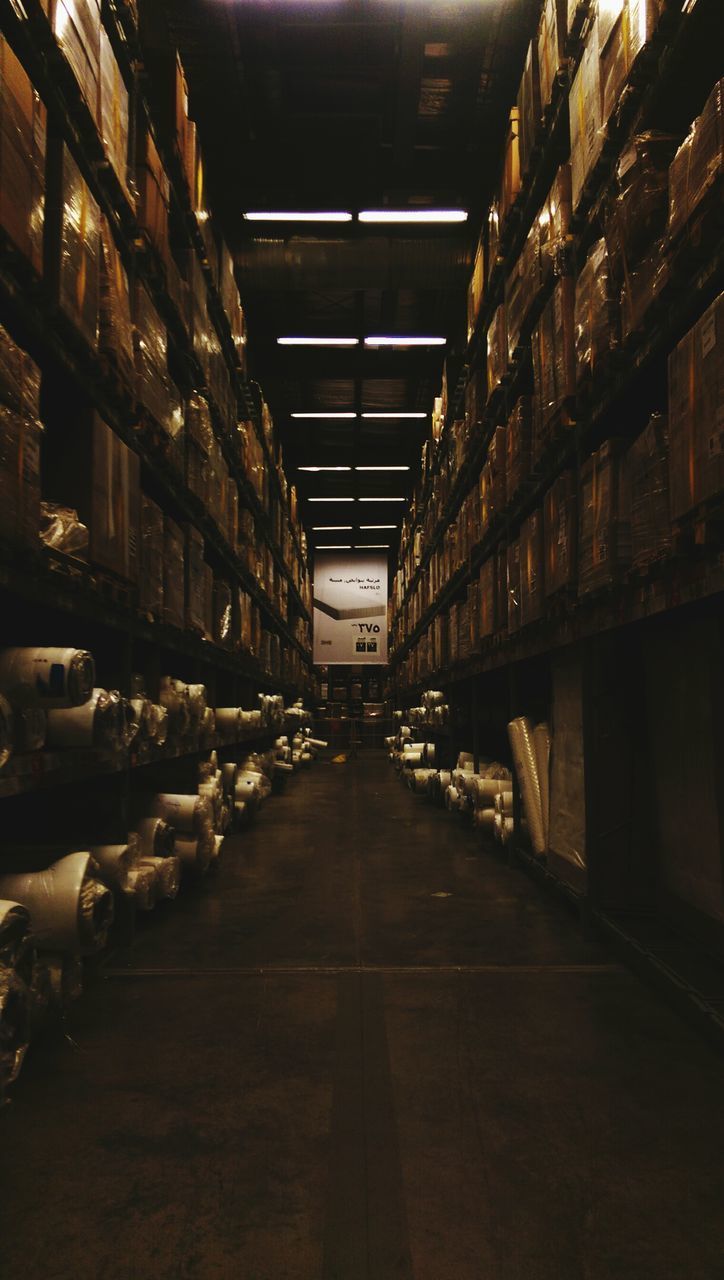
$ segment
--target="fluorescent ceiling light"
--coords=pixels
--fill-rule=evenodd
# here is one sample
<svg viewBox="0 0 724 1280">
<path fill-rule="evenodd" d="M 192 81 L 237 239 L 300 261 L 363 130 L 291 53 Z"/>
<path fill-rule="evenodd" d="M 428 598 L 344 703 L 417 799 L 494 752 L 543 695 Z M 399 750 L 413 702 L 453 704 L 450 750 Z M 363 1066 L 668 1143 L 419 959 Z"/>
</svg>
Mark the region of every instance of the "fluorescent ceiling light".
<svg viewBox="0 0 724 1280">
<path fill-rule="evenodd" d="M 348 420 L 357 418 L 356 412 L 295 412 L 290 415 L 292 419 L 338 420 Z"/>
<path fill-rule="evenodd" d="M 409 500 L 404 497 L 360 497 L 357 501 L 371 503 L 406 502 Z"/>
<path fill-rule="evenodd" d="M 403 472 L 411 470 L 409 466 L 385 465 L 371 465 L 367 466 L 355 466 L 355 472 Z"/>
<path fill-rule="evenodd" d="M 438 209 L 420 208 L 399 210 L 387 209 L 361 211 L 358 216 L 361 223 L 390 224 L 404 224 L 408 223 L 439 224 L 464 223 L 467 219 L 468 215 L 467 211 L 460 209 Z"/>
<path fill-rule="evenodd" d="M 311 503 L 320 502 L 332 503 L 351 502 L 356 500 L 352 497 L 310 497 L 305 500 Z"/>
<path fill-rule="evenodd" d="M 321 337 L 299 336 L 285 336 L 276 338 L 278 345 L 289 346 L 347 347 L 358 346 L 360 340 L 355 337 Z"/>
<path fill-rule="evenodd" d="M 341 549 L 348 550 L 352 549 L 351 544 L 318 544 L 315 550 L 337 550 Z"/>
<path fill-rule="evenodd" d="M 355 544 L 355 549 L 390 549 L 390 544 Z"/>
<path fill-rule="evenodd" d="M 311 531 L 321 531 L 325 532 L 340 531 L 352 531 L 353 526 L 314 526 Z"/>
<path fill-rule="evenodd" d="M 393 530 L 398 528 L 398 525 L 381 524 L 379 525 L 360 525 L 359 527 L 361 531 L 386 530 Z"/>
<path fill-rule="evenodd" d="M 301 466 L 296 469 L 301 472 L 349 472 L 353 469 L 348 466 Z"/>
<path fill-rule="evenodd" d="M 440 336 L 415 336 L 393 335 L 373 335 L 364 338 L 364 344 L 368 347 L 387 347 L 436 346 L 446 345 L 447 341 L 446 337 Z"/>
<path fill-rule="evenodd" d="M 416 419 L 426 419 L 429 415 L 425 412 L 365 412 L 361 415 L 363 419 L 389 420 Z"/>
<path fill-rule="evenodd" d="M 247 211 L 242 214 L 243 219 L 252 222 L 312 222 L 335 223 L 350 222 L 353 218 L 353 213 L 345 211 Z"/>
</svg>

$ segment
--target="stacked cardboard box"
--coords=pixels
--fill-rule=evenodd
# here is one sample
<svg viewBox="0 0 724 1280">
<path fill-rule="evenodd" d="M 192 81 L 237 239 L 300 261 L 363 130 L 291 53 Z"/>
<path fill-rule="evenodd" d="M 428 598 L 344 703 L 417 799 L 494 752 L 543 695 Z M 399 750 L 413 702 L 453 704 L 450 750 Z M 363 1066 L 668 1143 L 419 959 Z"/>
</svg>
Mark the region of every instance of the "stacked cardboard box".
<svg viewBox="0 0 724 1280">
<path fill-rule="evenodd" d="M 542 115 L 540 78 L 537 40 L 533 40 L 528 49 L 522 78 L 520 83 L 517 102 L 519 125 L 520 172 L 523 179 L 527 176 L 531 168 L 533 154 L 536 143 Z"/>
<path fill-rule="evenodd" d="M 186 628 L 205 635 L 205 585 L 204 538 L 194 526 L 188 526 L 186 530 L 185 565 L 186 581 L 185 588 L 185 610 Z"/>
<path fill-rule="evenodd" d="M 556 281 L 551 299 L 547 303 L 532 336 L 533 363 L 535 391 L 533 406 L 533 457 L 539 458 L 553 435 L 557 425 L 570 426 L 574 419 L 574 403 L 576 376 L 576 361 L 574 327 L 575 295 L 574 284 L 569 276 Z"/>
<path fill-rule="evenodd" d="M 232 593 L 230 585 L 224 580 L 215 577 L 213 596 L 213 627 L 212 636 L 214 643 L 226 648 L 233 647 L 233 616 Z"/>
<path fill-rule="evenodd" d="M 46 111 L 24 70 L 4 38 L 0 37 L 0 224 L 14 245 L 38 273 L 42 273 L 45 182 L 45 162 L 47 122 Z"/>
<path fill-rule="evenodd" d="M 141 566 L 139 586 L 141 609 L 157 620 L 161 620 L 163 616 L 164 584 L 164 519 L 162 510 L 144 494 L 141 497 L 141 537 L 140 558 Z"/>
<path fill-rule="evenodd" d="M 97 346 L 100 282 L 100 210 L 66 144 L 62 148 L 62 211 L 60 256 L 59 302 L 62 308 L 91 346 Z"/>
<path fill-rule="evenodd" d="M 573 210 L 577 208 L 586 183 L 601 154 L 604 141 L 600 73 L 598 19 L 591 26 L 571 89 L 569 101 L 570 123 L 570 144 Z"/>
<path fill-rule="evenodd" d="M 519 144 L 519 115 L 517 107 L 512 107 L 510 114 L 505 138 L 500 201 L 500 221 L 501 227 L 505 226 L 507 219 L 520 191 L 521 184 Z"/>
<path fill-rule="evenodd" d="M 721 294 L 670 355 L 668 365 L 669 399 L 669 475 L 672 517 L 677 520 L 705 501 L 724 492 L 724 294 Z"/>
<path fill-rule="evenodd" d="M 532 404 L 531 397 L 523 396 L 518 399 L 508 421 L 506 435 L 506 462 L 505 466 L 507 502 L 512 502 L 530 473 L 531 461 L 532 427 L 531 429 Z"/>
<path fill-rule="evenodd" d="M 102 26 L 100 36 L 100 132 L 107 158 L 126 196 L 130 199 L 128 183 L 129 105 L 129 96 L 109 38 Z"/>
<path fill-rule="evenodd" d="M 575 325 L 576 381 L 579 386 L 601 370 L 605 371 L 609 368 L 610 357 L 618 344 L 618 313 L 615 290 L 609 263 L 606 241 L 600 238 L 591 248 L 575 284 Z"/>
<path fill-rule="evenodd" d="M 639 54 L 653 35 L 663 7 L 663 0 L 606 0 L 605 4 L 599 5 L 599 49 L 603 123 L 608 122 L 625 96 L 624 92 Z"/>
<path fill-rule="evenodd" d="M 136 169 L 136 181 L 139 192 L 138 217 L 139 224 L 165 264 L 170 256 L 168 234 L 168 224 L 170 193 L 169 179 L 164 168 L 153 137 L 148 129 L 144 129 L 139 140 L 139 157 Z"/>
<path fill-rule="evenodd" d="M 133 582 L 138 581 L 140 550 L 140 459 L 98 415 L 94 413 L 92 428 L 92 489 L 84 502 L 74 502 L 82 521 L 87 524 L 90 534 L 90 560 L 102 566 Z"/>
<path fill-rule="evenodd" d="M 203 396 L 195 391 L 186 403 L 185 414 L 186 436 L 186 485 L 208 509 L 209 501 L 210 458 L 214 440 L 209 404 Z"/>
<path fill-rule="evenodd" d="M 482 564 L 479 580 L 479 626 L 481 639 L 486 640 L 494 634 L 498 626 L 496 590 L 496 559 L 492 555 Z"/>
<path fill-rule="evenodd" d="M 581 470 L 580 491 L 579 558 L 579 593 L 584 594 L 618 582 L 631 564 L 630 496 L 625 452 L 619 440 L 608 440 L 585 462 Z"/>
<path fill-rule="evenodd" d="M 166 623 L 181 628 L 185 627 L 185 539 L 181 528 L 169 517 L 164 515 L 163 564 L 163 618 Z"/>
<path fill-rule="evenodd" d="M 508 350 L 505 311 L 505 306 L 502 304 L 497 307 L 487 335 L 487 383 L 488 395 L 492 394 L 501 383 L 506 374 Z"/>
<path fill-rule="evenodd" d="M 709 95 L 702 114 L 694 122 L 687 138 L 676 154 L 669 171 L 669 234 L 672 238 L 678 235 L 697 209 L 709 190 L 719 181 L 724 170 L 724 80 L 720 80 Z"/>
<path fill-rule="evenodd" d="M 472 274 L 468 289 L 467 300 L 467 335 L 469 340 L 473 333 L 483 300 L 485 281 L 485 274 L 484 270 L 485 259 L 482 235 L 477 246 Z"/>
<path fill-rule="evenodd" d="M 541 106 L 544 110 L 552 100 L 555 83 L 559 72 L 565 64 L 564 48 L 567 22 L 567 0 L 545 0 L 538 29 L 537 42 Z"/>
<path fill-rule="evenodd" d="M 492 522 L 504 513 L 506 502 L 506 427 L 500 425 L 494 429 L 488 449 L 486 461 L 481 471 L 479 495 L 479 506 L 480 535 L 485 536 Z"/>
<path fill-rule="evenodd" d="M 98 123 L 100 90 L 101 12 L 100 0 L 49 0 L 49 16 L 55 37 L 62 52 L 72 71 L 82 96 L 94 120 Z"/>
<path fill-rule="evenodd" d="M 542 511 L 536 510 L 523 522 L 520 533 L 520 625 L 525 626 L 543 617 L 544 588 L 543 562 L 543 526 Z"/>
<path fill-rule="evenodd" d="M 521 558 L 520 539 L 515 539 L 508 544 L 506 551 L 507 612 L 507 628 L 509 634 L 514 634 L 520 629 L 521 621 Z"/>
<path fill-rule="evenodd" d="M 183 474 L 185 469 L 184 454 L 184 420 L 183 409 L 177 389 L 169 377 L 167 362 L 167 331 L 145 287 L 138 282 L 135 287 L 133 312 L 134 324 L 134 342 L 136 373 L 136 397 L 167 436 L 169 456 L 173 466 Z"/>
<path fill-rule="evenodd" d="M 101 216 L 101 243 L 99 309 L 99 348 L 107 358 L 112 361 L 126 387 L 133 388 L 135 376 L 133 328 L 128 276 L 106 217 Z"/>
<path fill-rule="evenodd" d="M 540 262 L 540 275 L 542 283 L 546 283 L 552 276 L 560 276 L 566 274 L 568 269 L 567 255 L 572 214 L 572 185 L 571 166 L 565 163 L 558 170 L 552 186 L 536 220 L 538 231 Z"/>
<path fill-rule="evenodd" d="M 669 467 L 668 426 L 665 416 L 654 414 L 644 430 L 630 448 L 628 455 L 628 467 L 631 495 L 631 524 L 632 564 L 638 568 L 644 568 L 652 562 L 669 554 L 671 547 L 671 514 L 669 488 Z"/>
<path fill-rule="evenodd" d="M 39 417 L 40 371 L 31 359 L 10 337 L 6 330 L 0 325 L 0 538 L 15 545 L 37 547 L 40 516 L 40 449 L 42 430 Z"/>
<path fill-rule="evenodd" d="M 545 495 L 543 514 L 544 552 L 544 582 L 546 596 L 551 596 L 562 590 L 574 588 L 576 579 L 576 485 L 574 471 L 565 471 L 558 477 Z"/>
</svg>

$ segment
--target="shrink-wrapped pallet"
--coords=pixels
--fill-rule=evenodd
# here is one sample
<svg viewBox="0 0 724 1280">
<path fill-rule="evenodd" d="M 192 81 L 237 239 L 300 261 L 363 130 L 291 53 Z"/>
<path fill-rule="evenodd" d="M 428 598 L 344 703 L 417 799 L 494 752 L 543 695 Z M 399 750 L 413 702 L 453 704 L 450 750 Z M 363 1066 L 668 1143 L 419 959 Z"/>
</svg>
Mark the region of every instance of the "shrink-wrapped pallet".
<svg viewBox="0 0 724 1280">
<path fill-rule="evenodd" d="M 541 107 L 545 109 L 552 100 L 557 77 L 565 62 L 564 49 L 567 21 L 567 0 L 544 0 L 537 36 L 537 45 Z"/>
<path fill-rule="evenodd" d="M 546 596 L 552 595 L 561 590 L 575 587 L 576 577 L 576 488 L 574 471 L 565 471 L 558 477 L 545 495 L 543 513 L 544 549 L 544 583 Z"/>
<path fill-rule="evenodd" d="M 672 519 L 679 519 L 704 501 L 719 495 L 724 491 L 724 324 L 724 294 L 721 294 L 670 354 L 668 364 L 669 406 L 669 476 Z"/>
<path fill-rule="evenodd" d="M 139 200 L 137 213 L 139 224 L 164 263 L 169 258 L 168 225 L 170 190 L 168 176 L 164 168 L 152 135 L 146 128 L 142 133 L 139 145 L 139 156 L 136 168 L 136 182 L 139 193 Z"/>
<path fill-rule="evenodd" d="M 519 86 L 517 102 L 519 123 L 519 148 L 521 177 L 525 178 L 531 168 L 533 153 L 541 123 L 541 92 L 537 40 L 533 39 L 529 45 L 521 81 Z"/>
<path fill-rule="evenodd" d="M 668 230 L 671 237 L 676 237 L 696 211 L 709 190 L 721 177 L 724 167 L 724 78 L 713 87 L 701 115 L 693 122 L 690 132 L 674 158 L 669 171 L 669 209 Z"/>
<path fill-rule="evenodd" d="M 492 522 L 504 513 L 506 502 L 506 427 L 498 426 L 493 431 L 488 448 L 487 457 L 481 472 L 479 497 L 480 501 L 480 532 L 482 536 L 486 534 Z"/>
<path fill-rule="evenodd" d="M 619 441 L 609 440 L 582 465 L 580 484 L 579 548 L 579 591 L 582 595 L 617 582 L 630 566 L 631 553 L 630 498 L 625 454 Z"/>
<path fill-rule="evenodd" d="M 577 209 L 586 183 L 601 154 L 604 141 L 601 95 L 598 26 L 597 19 L 591 27 L 570 92 L 569 101 L 571 171 L 572 181 L 572 209 Z"/>
<path fill-rule="evenodd" d="M 89 510 L 79 506 L 80 515 L 87 520 L 90 532 L 90 557 L 92 562 L 112 570 L 129 581 L 136 581 L 139 575 L 140 527 L 140 459 L 98 415 L 94 413 L 92 428 L 92 489 Z"/>
<path fill-rule="evenodd" d="M 62 309 L 91 346 L 97 347 L 98 332 L 100 277 L 100 209 L 68 147 L 63 143 L 62 156 L 62 195 L 59 292 L 59 302 Z"/>
<path fill-rule="evenodd" d="M 558 427 L 570 427 L 574 419 L 574 403 L 576 380 L 575 321 L 575 292 L 572 278 L 565 277 L 556 281 L 552 296 L 546 305 L 532 336 L 533 365 L 535 392 L 533 402 L 533 458 L 539 458 L 555 434 Z"/>
<path fill-rule="evenodd" d="M 104 27 L 100 28 L 100 131 L 107 158 L 125 195 L 129 198 L 128 181 L 129 105 L 129 95 L 111 44 Z"/>
<path fill-rule="evenodd" d="M 204 538 L 194 526 L 187 526 L 186 533 L 185 564 L 186 581 L 185 606 L 186 627 L 203 635 L 205 630 L 204 607 Z"/>
<path fill-rule="evenodd" d="M 568 268 L 567 254 L 572 214 L 572 181 L 570 164 L 565 164 L 560 166 L 536 220 L 538 232 L 538 249 L 540 256 L 540 280 L 546 282 L 553 276 L 565 274 Z"/>
<path fill-rule="evenodd" d="M 141 495 L 141 527 L 140 554 L 141 570 L 139 579 L 140 601 L 141 608 L 159 621 L 163 615 L 164 581 L 164 519 L 162 509 L 145 495 Z"/>
<path fill-rule="evenodd" d="M 611 354 L 618 345 L 616 294 L 611 274 L 606 241 L 600 238 L 591 248 L 575 283 L 575 329 L 576 379 L 579 386 L 598 373 L 602 368 L 605 373 L 609 366 Z"/>
<path fill-rule="evenodd" d="M 27 260 L 38 274 L 42 274 L 45 188 L 45 162 L 47 119 L 46 110 L 25 71 L 5 39 L 0 36 L 0 224 L 15 247 Z"/>
<path fill-rule="evenodd" d="M 599 6 L 599 44 L 602 114 L 603 124 L 607 123 L 614 115 L 625 94 L 637 58 L 654 33 L 665 0 L 606 0 L 605 4 Z"/>
<path fill-rule="evenodd" d="M 474 330 L 482 303 L 485 283 L 485 259 L 483 242 L 481 237 L 476 250 L 472 275 L 469 283 L 467 297 L 467 335 L 469 341 Z"/>
<path fill-rule="evenodd" d="M 506 555 L 507 605 L 507 625 L 508 633 L 512 635 L 520 629 L 521 621 L 520 607 L 521 603 L 521 575 L 520 552 L 520 540 L 516 539 L 508 544 Z"/>
<path fill-rule="evenodd" d="M 33 359 L 12 338 L 6 329 L 0 324 L 0 402 L 24 417 L 37 420 L 40 415 L 40 369 Z"/>
<path fill-rule="evenodd" d="M 508 349 L 507 344 L 507 335 L 504 304 L 500 304 L 496 309 L 493 319 L 489 327 L 487 337 L 487 385 L 488 395 L 492 394 L 500 385 L 506 373 Z"/>
<path fill-rule="evenodd" d="M 128 389 L 134 388 L 135 368 L 133 326 L 128 275 L 106 217 L 101 216 L 101 247 L 99 301 L 99 348 L 107 358 L 111 360 Z"/>
<path fill-rule="evenodd" d="M 531 397 L 523 396 L 518 399 L 508 421 L 506 432 L 506 498 L 508 502 L 512 501 L 529 475 L 531 464 Z"/>
<path fill-rule="evenodd" d="M 169 517 L 164 515 L 163 587 L 163 617 L 165 622 L 182 629 L 185 625 L 185 555 L 184 538 L 181 528 Z"/>
<path fill-rule="evenodd" d="M 0 539 L 15 547 L 33 548 L 38 546 L 41 511 L 40 490 L 40 464 L 42 428 L 37 419 L 26 417 L 0 403 Z"/>
<path fill-rule="evenodd" d="M 542 512 L 536 509 L 522 524 L 520 532 L 520 622 L 523 627 L 541 618 L 543 614 L 544 590 L 543 559 L 543 531 Z"/>
<path fill-rule="evenodd" d="M 628 455 L 628 466 L 631 497 L 631 524 L 632 564 L 638 568 L 644 568 L 652 562 L 667 555 L 671 548 L 671 516 L 669 490 L 669 456 L 667 419 L 659 414 L 653 414 L 644 430 L 629 448 Z"/>
<path fill-rule="evenodd" d="M 615 279 L 622 285 L 628 274 L 662 237 L 666 229 L 668 213 L 669 169 L 674 140 L 668 135 L 652 132 L 634 134 L 617 161 L 614 194 L 606 211 L 605 235 L 611 269 Z"/>
<path fill-rule="evenodd" d="M 168 342 L 166 329 L 145 286 L 139 283 L 135 287 L 133 301 L 134 340 L 137 398 L 150 416 L 165 432 L 168 458 L 171 464 L 180 474 L 184 475 L 184 421 L 183 410 L 178 392 L 169 375 L 167 356 Z"/>
<path fill-rule="evenodd" d="M 500 203 L 500 217 L 501 227 L 505 225 L 506 221 L 519 193 L 521 184 L 519 144 L 519 115 L 517 107 L 513 107 L 510 112 L 504 143 Z"/>
<path fill-rule="evenodd" d="M 621 332 L 624 344 L 635 333 L 645 336 L 649 323 L 649 312 L 667 285 L 669 278 L 669 261 L 664 252 L 664 241 L 654 242 L 649 252 L 634 267 L 630 267 L 625 273 L 620 298 Z"/>
<path fill-rule="evenodd" d="M 55 37 L 75 78 L 82 96 L 94 120 L 98 123 L 100 72 L 101 7 L 98 0 L 49 0 L 49 16 Z"/>
<path fill-rule="evenodd" d="M 499 625 L 496 616 L 496 584 L 495 580 L 496 562 L 494 556 L 490 556 L 483 564 L 481 568 L 479 582 L 479 623 L 481 640 L 487 639 L 493 635 Z"/>
</svg>

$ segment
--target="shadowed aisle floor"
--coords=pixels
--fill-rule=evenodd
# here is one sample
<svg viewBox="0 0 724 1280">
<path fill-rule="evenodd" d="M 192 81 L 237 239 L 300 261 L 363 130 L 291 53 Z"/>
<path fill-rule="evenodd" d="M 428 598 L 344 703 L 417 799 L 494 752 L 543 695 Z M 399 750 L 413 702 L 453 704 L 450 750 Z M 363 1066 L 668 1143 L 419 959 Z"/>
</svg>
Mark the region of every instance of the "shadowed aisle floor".
<svg viewBox="0 0 724 1280">
<path fill-rule="evenodd" d="M 227 842 L 220 874 L 148 920 L 73 1014 L 70 1039 L 32 1055 L 0 1123 L 3 1280 L 367 1280 L 721 1280 L 724 1252 L 724 1097 L 721 1060 L 607 952 L 583 938 L 577 921 L 521 874 L 482 850 L 477 835 L 400 787 L 382 754 L 339 765 L 321 761 L 265 806 L 253 829 Z"/>
</svg>

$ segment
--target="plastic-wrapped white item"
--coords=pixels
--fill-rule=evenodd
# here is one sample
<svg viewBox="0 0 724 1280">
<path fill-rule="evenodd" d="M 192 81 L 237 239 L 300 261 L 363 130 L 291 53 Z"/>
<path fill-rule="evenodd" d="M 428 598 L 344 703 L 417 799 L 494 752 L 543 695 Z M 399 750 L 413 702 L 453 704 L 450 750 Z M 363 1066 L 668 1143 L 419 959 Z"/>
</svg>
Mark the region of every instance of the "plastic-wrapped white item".
<svg viewBox="0 0 724 1280">
<path fill-rule="evenodd" d="M 148 698 L 143 694 L 139 694 L 131 697 L 130 702 L 138 727 L 138 737 L 144 739 L 150 739 L 154 736 L 152 704 Z"/>
<path fill-rule="evenodd" d="M 495 837 L 500 843 L 504 845 L 508 843 L 514 834 L 514 822 L 512 818 L 506 816 L 501 813 L 495 812 L 494 817 L 494 831 Z"/>
<path fill-rule="evenodd" d="M 40 707 L 15 707 L 13 715 L 14 741 L 15 752 L 19 754 L 41 750 L 45 744 L 47 721 L 46 712 Z"/>
<path fill-rule="evenodd" d="M 160 817 L 151 816 L 143 818 L 138 822 L 136 830 L 139 840 L 140 854 L 144 856 L 170 856 L 174 853 L 175 832 L 173 827 Z"/>
<path fill-rule="evenodd" d="M 403 739 L 412 739 L 412 731 L 411 727 L 407 726 L 402 726 L 399 731 L 400 737 Z"/>
<path fill-rule="evenodd" d="M 216 709 L 216 727 L 219 734 L 227 741 L 236 741 L 241 735 L 243 721 L 241 708 L 235 707 L 222 707 Z"/>
<path fill-rule="evenodd" d="M 44 871 L 0 874 L 0 895 L 22 903 L 30 913 L 33 939 L 39 948 L 77 951 L 86 954 L 99 950 L 105 943 L 113 915 L 113 900 L 109 889 L 92 875 L 93 863 L 89 851 L 71 853 L 55 862 Z"/>
<path fill-rule="evenodd" d="M 479 808 L 474 810 L 473 815 L 473 822 L 474 826 L 485 834 L 492 836 L 494 832 L 496 812 L 493 808 Z"/>
<path fill-rule="evenodd" d="M 317 739 L 312 738 L 308 738 L 307 741 L 310 746 L 319 749 L 324 749 L 328 747 L 328 741 Z"/>
<path fill-rule="evenodd" d="M 184 870 L 195 873 L 203 873 L 208 867 L 214 856 L 216 835 L 198 836 L 177 836 L 175 841 L 174 852 Z"/>
<path fill-rule="evenodd" d="M 261 789 L 259 776 L 255 774 L 239 773 L 236 780 L 234 796 L 237 803 L 240 801 L 247 802 L 258 802 L 261 798 Z"/>
<path fill-rule="evenodd" d="M 13 969 L 0 967 L 0 1102 L 5 1088 L 14 1082 L 18 1075 L 28 1046 L 30 1030 L 30 993 L 27 986 Z"/>
<path fill-rule="evenodd" d="M 0 693 L 0 769 L 5 767 L 12 755 L 15 735 L 14 717 L 11 705 Z"/>
<path fill-rule="evenodd" d="M 533 733 L 533 739 L 541 798 L 543 831 L 547 849 L 549 845 L 550 807 L 550 762 L 551 740 L 549 728 L 544 721 L 535 727 Z"/>
<path fill-rule="evenodd" d="M 281 761 L 276 761 L 274 766 L 275 772 L 281 774 L 290 773 L 294 771 L 294 768 L 292 764 Z"/>
<path fill-rule="evenodd" d="M 97 747 L 112 750 L 121 750 L 125 744 L 126 722 L 124 705 L 119 695 L 95 687 L 89 700 L 82 705 L 63 709 L 50 709 L 47 714 L 46 745 L 55 748 Z"/>
<path fill-rule="evenodd" d="M 415 769 L 423 766 L 425 762 L 425 754 L 423 750 L 412 750 L 404 752 L 403 759 L 403 768 L 408 769 Z"/>
<path fill-rule="evenodd" d="M 193 718 L 194 716 L 199 722 L 207 706 L 207 693 L 206 686 L 202 684 L 191 684 L 187 686 L 187 691 L 190 711 Z"/>
<path fill-rule="evenodd" d="M 513 794 L 512 790 L 506 790 L 498 793 L 495 798 L 495 811 L 504 815 L 512 816 L 513 810 Z"/>
<path fill-rule="evenodd" d="M 222 835 L 214 835 L 214 843 L 212 855 L 212 862 L 217 862 L 220 858 L 225 837 Z"/>
<path fill-rule="evenodd" d="M 237 765 L 233 762 L 224 762 L 221 767 L 224 790 L 227 795 L 233 795 L 234 793 L 237 774 Z"/>
<path fill-rule="evenodd" d="M 538 857 L 546 853 L 546 845 L 543 822 L 540 786 L 537 773 L 537 765 L 533 741 L 533 730 L 528 717 L 519 717 L 509 723 L 508 730 L 519 785 L 533 849 Z"/>
<path fill-rule="evenodd" d="M 446 789 L 445 796 L 445 804 L 447 809 L 452 812 L 458 810 L 460 797 L 456 787 L 451 785 Z"/>
<path fill-rule="evenodd" d="M 159 704 L 152 703 L 148 719 L 149 738 L 158 746 L 165 745 L 168 735 L 168 713 L 167 709 Z"/>
<path fill-rule="evenodd" d="M 434 769 L 421 768 L 412 771 L 411 788 L 416 794 L 426 794 L 430 777 L 435 773 Z"/>
<path fill-rule="evenodd" d="M 472 754 L 464 752 L 460 752 L 458 757 L 457 768 L 466 772 L 474 772 L 474 758 Z"/>
<path fill-rule="evenodd" d="M 104 882 L 123 890 L 127 890 L 129 870 L 137 863 L 140 856 L 140 841 L 137 832 L 129 832 L 126 844 L 92 846 L 90 852 L 98 868 L 98 875 Z"/>
<path fill-rule="evenodd" d="M 191 718 L 189 705 L 188 688 L 183 682 L 169 676 L 162 676 L 160 682 L 159 702 L 166 710 L 168 714 L 168 732 L 175 736 L 182 737 L 188 732 Z"/>
<path fill-rule="evenodd" d="M 211 826 L 212 818 L 211 804 L 206 796 L 191 794 L 158 793 L 150 799 L 149 807 L 151 816 L 160 818 L 171 825 L 177 833 L 188 834 L 201 834 Z"/>
<path fill-rule="evenodd" d="M 89 699 L 93 690 L 95 673 L 94 660 L 89 652 L 72 648 L 52 647 L 10 648 L 0 650 L 0 688 L 12 705 L 41 705 L 44 709 L 69 707 L 81 705 Z"/>
<path fill-rule="evenodd" d="M 157 899 L 158 879 L 154 866 L 140 863 L 131 869 L 129 876 L 129 891 L 134 898 L 138 909 L 144 911 L 150 911 L 155 907 Z"/>
<path fill-rule="evenodd" d="M 155 872 L 157 884 L 157 899 L 175 899 L 178 894 L 180 885 L 181 865 L 179 858 L 175 856 L 162 858 L 149 856 L 142 858 L 139 863 L 139 867 L 149 867 Z"/>
<path fill-rule="evenodd" d="M 242 826 L 248 821 L 250 814 L 249 802 L 247 798 L 235 798 L 234 803 L 234 819 L 235 823 L 238 827 Z"/>
</svg>

